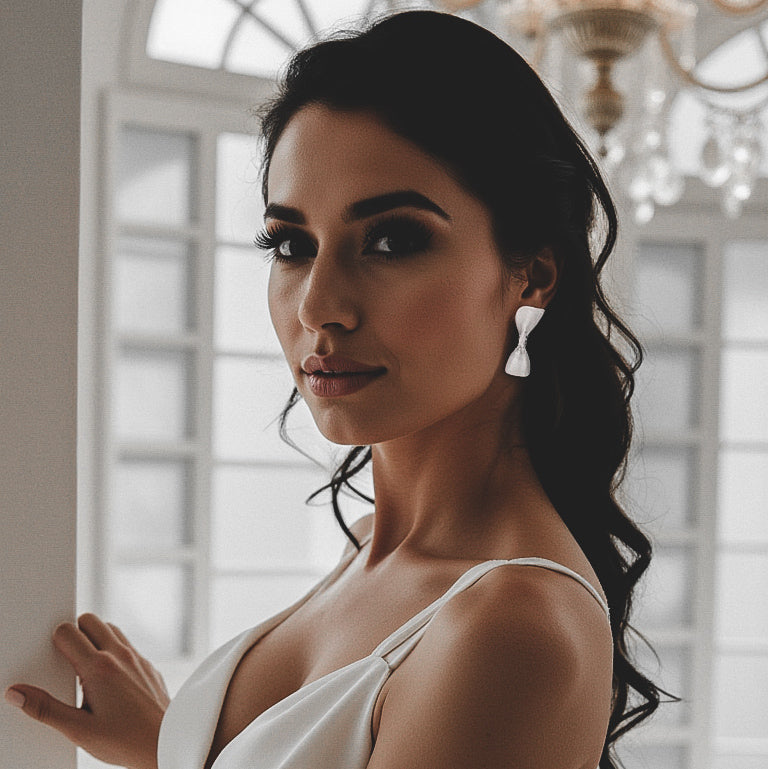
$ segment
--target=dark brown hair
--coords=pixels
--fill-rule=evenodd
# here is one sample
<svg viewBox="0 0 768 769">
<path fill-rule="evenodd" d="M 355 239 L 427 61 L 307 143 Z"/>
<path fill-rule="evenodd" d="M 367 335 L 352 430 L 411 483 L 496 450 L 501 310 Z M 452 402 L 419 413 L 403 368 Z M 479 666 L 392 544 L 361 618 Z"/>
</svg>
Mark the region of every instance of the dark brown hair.
<svg viewBox="0 0 768 769">
<path fill-rule="evenodd" d="M 615 494 L 623 478 L 632 432 L 630 401 L 643 352 L 637 339 L 610 307 L 601 288 L 600 273 L 615 246 L 617 214 L 597 166 L 537 75 L 509 45 L 481 26 L 444 12 L 412 11 L 387 16 L 362 30 L 344 30 L 295 54 L 287 66 L 277 95 L 257 111 L 264 141 L 263 192 L 266 204 L 267 177 L 274 148 L 291 117 L 306 104 L 322 104 L 337 110 L 365 110 L 438 161 L 491 212 L 494 237 L 506 269 L 516 272 L 547 246 L 552 249 L 561 267 L 558 289 L 529 344 L 533 370 L 523 387 L 524 434 L 535 470 L 550 499 L 592 565 L 608 597 L 614 646 L 612 711 L 599 769 L 617 769 L 616 740 L 659 708 L 661 690 L 633 665 L 629 633 L 645 640 L 629 623 L 634 588 L 651 561 L 651 542 L 621 508 Z M 337 499 L 343 487 L 367 499 L 350 481 L 371 459 L 371 447 L 353 446 L 326 486 L 311 496 L 330 489 L 335 517 L 349 538 L 360 548 L 344 521 Z M 300 396 L 295 387 L 281 416 L 280 432 L 287 441 L 286 418 Z M 593 259 L 590 238 L 602 233 L 602 243 Z"/>
</svg>

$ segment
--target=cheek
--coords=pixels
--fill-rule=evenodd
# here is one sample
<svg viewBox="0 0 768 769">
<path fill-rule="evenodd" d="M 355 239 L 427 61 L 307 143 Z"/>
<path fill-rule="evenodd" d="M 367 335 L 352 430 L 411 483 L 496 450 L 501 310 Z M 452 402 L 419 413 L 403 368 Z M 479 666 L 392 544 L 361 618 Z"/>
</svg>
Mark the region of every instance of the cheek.
<svg viewBox="0 0 768 769">
<path fill-rule="evenodd" d="M 499 308 L 497 283 L 470 278 L 463 280 L 443 279 L 400 295 L 391 306 L 397 311 L 390 314 L 384 327 L 401 355 L 410 358 L 420 357 L 424 365 L 415 369 L 425 371 L 438 368 L 449 369 L 454 377 L 457 371 L 471 367 L 476 371 L 495 370 L 506 339 L 506 323 Z"/>
<path fill-rule="evenodd" d="M 292 303 L 293 299 L 293 293 L 286 282 L 275 278 L 275 273 L 271 270 L 268 285 L 268 307 L 271 320 L 284 352 L 291 336 L 292 321 L 297 315 Z"/>
<path fill-rule="evenodd" d="M 399 295 L 390 305 L 393 312 L 387 320 L 387 327 L 402 340 L 413 340 L 415 347 L 421 347 L 426 343 L 437 341 L 446 331 L 446 316 L 451 316 L 448 308 L 452 303 L 452 291 L 449 284 L 437 282 L 433 285 L 413 287 Z"/>
</svg>

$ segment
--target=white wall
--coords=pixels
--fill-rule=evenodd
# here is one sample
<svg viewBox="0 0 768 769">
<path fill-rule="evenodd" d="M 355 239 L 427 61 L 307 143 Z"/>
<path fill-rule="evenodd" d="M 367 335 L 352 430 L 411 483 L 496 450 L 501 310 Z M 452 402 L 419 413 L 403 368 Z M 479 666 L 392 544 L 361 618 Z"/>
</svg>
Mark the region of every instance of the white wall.
<svg viewBox="0 0 768 769">
<path fill-rule="evenodd" d="M 0 655 L 1 687 L 20 681 L 44 686 L 70 703 L 74 698 L 74 675 L 49 642 L 55 624 L 74 618 L 75 584 L 78 219 L 79 204 L 81 0 L 35 0 L 4 5 L 0 30 L 0 234 L 0 502 Z M 0 701 L 0 768 L 5 769 L 67 769 L 75 764 L 75 750 L 64 738 Z"/>
</svg>

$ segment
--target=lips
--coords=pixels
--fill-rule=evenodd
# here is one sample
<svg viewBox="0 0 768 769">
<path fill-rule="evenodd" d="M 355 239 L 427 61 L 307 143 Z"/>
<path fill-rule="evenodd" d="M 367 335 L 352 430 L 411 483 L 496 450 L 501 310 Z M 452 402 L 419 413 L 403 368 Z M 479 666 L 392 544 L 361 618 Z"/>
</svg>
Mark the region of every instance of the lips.
<svg viewBox="0 0 768 769">
<path fill-rule="evenodd" d="M 360 362 L 348 357 L 336 354 L 321 357 L 316 355 L 312 355 L 305 359 L 302 365 L 302 370 L 308 374 L 363 374 L 382 373 L 385 371 L 384 367 L 371 366 Z"/>
<path fill-rule="evenodd" d="M 309 387 L 313 394 L 320 397 L 334 397 L 348 395 L 361 389 L 386 372 L 386 368 L 371 366 L 341 355 L 334 354 L 322 357 L 314 355 L 307 358 L 302 365 L 302 369 L 307 376 Z"/>
</svg>

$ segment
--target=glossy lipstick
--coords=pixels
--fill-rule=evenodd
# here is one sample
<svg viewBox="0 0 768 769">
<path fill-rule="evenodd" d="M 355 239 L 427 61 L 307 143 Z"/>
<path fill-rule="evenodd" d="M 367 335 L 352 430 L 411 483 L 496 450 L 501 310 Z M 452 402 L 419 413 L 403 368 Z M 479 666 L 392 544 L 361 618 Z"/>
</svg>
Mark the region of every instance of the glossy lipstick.
<svg viewBox="0 0 768 769">
<path fill-rule="evenodd" d="M 313 394 L 322 397 L 335 397 L 351 394 L 361 389 L 386 372 L 386 368 L 370 366 L 340 355 L 334 354 L 322 357 L 314 355 L 307 358 L 302 365 L 302 369 L 307 376 L 309 387 Z"/>
</svg>

